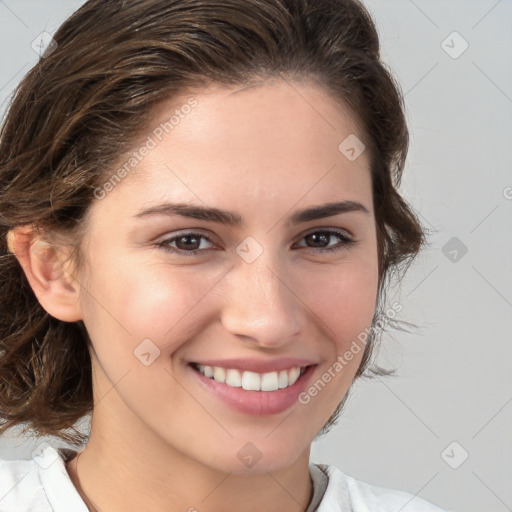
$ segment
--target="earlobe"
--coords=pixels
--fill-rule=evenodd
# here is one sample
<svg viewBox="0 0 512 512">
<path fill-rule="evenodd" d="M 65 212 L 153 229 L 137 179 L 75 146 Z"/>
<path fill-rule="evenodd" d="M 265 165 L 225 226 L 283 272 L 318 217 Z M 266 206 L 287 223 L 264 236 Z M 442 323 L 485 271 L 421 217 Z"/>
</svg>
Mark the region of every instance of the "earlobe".
<svg viewBox="0 0 512 512">
<path fill-rule="evenodd" d="M 72 275 L 64 269 L 62 261 L 64 255 L 53 246 L 46 242 L 34 236 L 33 230 L 29 228 L 19 227 L 8 232 L 7 239 L 9 250 L 14 253 L 20 264 L 34 293 L 42 307 L 52 316 L 63 321 L 72 322 L 83 319 L 79 299 L 80 285 Z"/>
</svg>

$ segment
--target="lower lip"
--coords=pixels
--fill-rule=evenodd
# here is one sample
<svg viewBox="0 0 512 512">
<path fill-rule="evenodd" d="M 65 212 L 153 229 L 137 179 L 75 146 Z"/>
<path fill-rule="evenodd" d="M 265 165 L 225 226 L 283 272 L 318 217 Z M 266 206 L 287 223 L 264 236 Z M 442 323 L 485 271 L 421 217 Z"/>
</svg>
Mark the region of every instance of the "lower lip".
<svg viewBox="0 0 512 512">
<path fill-rule="evenodd" d="M 298 401 L 298 396 L 306 389 L 309 380 L 317 365 L 308 366 L 305 371 L 292 386 L 272 391 L 247 391 L 240 387 L 233 387 L 207 377 L 188 365 L 187 367 L 207 390 L 215 395 L 233 409 L 243 413 L 258 416 L 277 414 L 286 410 Z"/>
</svg>

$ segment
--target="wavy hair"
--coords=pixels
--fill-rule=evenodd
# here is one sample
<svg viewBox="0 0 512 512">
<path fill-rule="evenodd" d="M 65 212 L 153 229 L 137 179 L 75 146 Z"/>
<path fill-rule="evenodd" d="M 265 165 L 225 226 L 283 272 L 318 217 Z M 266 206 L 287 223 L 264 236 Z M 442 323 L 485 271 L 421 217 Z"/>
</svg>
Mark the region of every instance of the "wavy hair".
<svg viewBox="0 0 512 512">
<path fill-rule="evenodd" d="M 31 226 L 44 241 L 69 247 L 75 268 L 80 271 L 85 264 L 84 237 L 87 231 L 86 214 L 94 199 L 94 190 L 103 184 L 122 155 L 128 152 L 160 103 L 191 87 L 206 87 L 211 84 L 244 86 L 274 77 L 290 80 L 311 80 L 328 90 L 333 99 L 348 107 L 361 129 L 361 136 L 370 157 L 374 209 L 376 218 L 379 272 L 378 301 L 374 321 L 381 315 L 391 277 L 406 269 L 426 241 L 424 229 L 411 207 L 398 192 L 409 140 L 400 86 L 381 59 L 378 33 L 370 15 L 360 0 L 89 0 L 63 23 L 53 36 L 56 43 L 25 76 L 15 91 L 0 132 L 0 392 L 0 433 L 23 422 L 39 435 L 51 435 L 77 445 L 88 438 L 73 427 L 78 420 L 93 410 L 90 340 L 83 322 L 63 322 L 49 315 L 40 305 L 15 255 L 8 248 L 7 233 L 18 226 Z M 370 336 L 356 377 L 392 374 L 373 364 L 372 351 L 378 340 L 376 335 Z M 326 432 L 341 409 L 342 403 L 321 432 Z"/>
</svg>

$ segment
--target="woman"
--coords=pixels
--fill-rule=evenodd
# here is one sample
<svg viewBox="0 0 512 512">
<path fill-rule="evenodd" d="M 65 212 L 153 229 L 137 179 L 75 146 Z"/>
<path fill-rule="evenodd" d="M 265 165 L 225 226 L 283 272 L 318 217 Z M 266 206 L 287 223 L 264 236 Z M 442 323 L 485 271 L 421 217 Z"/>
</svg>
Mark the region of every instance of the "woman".
<svg viewBox="0 0 512 512">
<path fill-rule="evenodd" d="M 2 276 L 1 301 L 0 413 L 6 429 L 25 422 L 39 435 L 53 435 L 76 444 L 87 441 L 84 450 L 57 450 L 43 443 L 30 461 L 4 461 L 0 467 L 0 510 L 118 511 L 295 511 L 368 510 L 439 511 L 438 507 L 407 493 L 378 487 L 351 478 L 336 467 L 309 463 L 310 443 L 334 424 L 354 380 L 366 373 L 386 373 L 370 365 L 377 321 L 383 314 L 385 293 L 391 274 L 409 263 L 425 242 L 425 231 L 397 190 L 407 151 L 408 134 L 398 87 L 379 59 L 379 40 L 371 17 L 357 0 L 145 0 L 89 0 L 60 27 L 46 53 L 20 85 L 2 130 L 0 148 Z M 87 413 L 92 413 L 90 437 L 68 431 Z"/>
</svg>

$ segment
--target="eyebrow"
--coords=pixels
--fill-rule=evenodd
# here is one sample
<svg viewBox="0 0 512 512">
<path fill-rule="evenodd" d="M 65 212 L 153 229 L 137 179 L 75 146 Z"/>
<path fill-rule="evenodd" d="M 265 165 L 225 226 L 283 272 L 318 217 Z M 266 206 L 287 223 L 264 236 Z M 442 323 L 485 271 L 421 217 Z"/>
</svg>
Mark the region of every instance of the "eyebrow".
<svg viewBox="0 0 512 512">
<path fill-rule="evenodd" d="M 177 215 L 183 217 L 196 219 L 205 221 L 216 222 L 231 226 L 241 226 L 243 223 L 243 218 L 237 213 L 212 207 L 206 207 L 184 203 L 175 203 L 165 202 L 139 211 L 134 217 L 137 218 L 142 218 L 159 215 L 173 216 Z M 350 212 L 361 212 L 367 215 L 371 215 L 368 209 L 359 201 L 348 201 L 333 202 L 315 206 L 295 212 L 288 220 L 288 224 L 296 224 L 333 216 Z"/>
</svg>

